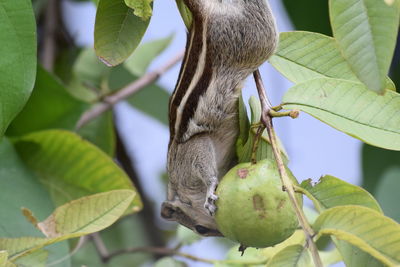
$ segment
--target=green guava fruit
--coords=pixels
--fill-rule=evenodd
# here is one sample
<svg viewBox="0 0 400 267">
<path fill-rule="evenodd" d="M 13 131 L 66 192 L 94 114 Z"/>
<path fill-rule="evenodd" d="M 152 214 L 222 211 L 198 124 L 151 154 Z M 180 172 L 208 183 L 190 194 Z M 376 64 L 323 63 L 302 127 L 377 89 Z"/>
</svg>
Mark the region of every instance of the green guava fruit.
<svg viewBox="0 0 400 267">
<path fill-rule="evenodd" d="M 234 167 L 224 176 L 219 184 L 216 192 L 218 199 L 216 203 L 217 207 L 217 211 L 215 217 L 219 231 L 226 237 L 247 247 L 255 247 L 260 248 L 273 246 L 283 241 L 292 235 L 298 226 L 298 221 L 289 199 L 287 192 L 282 191 L 282 185 L 278 170 L 276 163 L 270 160 L 262 160 L 256 164 L 246 163 L 242 163 Z M 298 185 L 297 181 L 290 171 L 286 169 L 290 178 Z M 302 205 L 302 195 L 297 193 L 296 194 L 297 201 Z"/>
</svg>

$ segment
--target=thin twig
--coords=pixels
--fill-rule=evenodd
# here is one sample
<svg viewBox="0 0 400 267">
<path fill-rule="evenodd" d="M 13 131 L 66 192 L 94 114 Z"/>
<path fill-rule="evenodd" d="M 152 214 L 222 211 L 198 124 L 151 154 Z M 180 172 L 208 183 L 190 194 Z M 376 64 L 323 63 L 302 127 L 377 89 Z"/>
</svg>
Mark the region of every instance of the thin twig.
<svg viewBox="0 0 400 267">
<path fill-rule="evenodd" d="M 127 248 L 119 250 L 109 253 L 104 244 L 102 240 L 100 235 L 96 234 L 92 234 L 90 237 L 103 263 L 109 262 L 113 258 L 125 254 L 144 253 L 148 253 L 165 256 L 175 256 L 185 258 L 194 261 L 206 263 L 213 265 L 219 263 L 223 264 L 244 265 L 256 265 L 265 264 L 266 260 L 251 261 L 243 260 L 221 260 L 209 259 L 200 257 L 185 253 L 179 251 L 180 246 L 175 248 L 157 247 L 148 246 L 131 248 Z"/>
<path fill-rule="evenodd" d="M 55 261 L 47 263 L 46 266 L 47 267 L 55 266 L 59 266 L 60 263 L 66 260 L 71 258 L 73 256 L 83 247 L 86 242 L 88 238 L 88 236 L 83 236 L 81 237 L 80 237 L 78 242 L 74 249 L 69 253 L 63 257 L 55 260 Z"/>
<path fill-rule="evenodd" d="M 99 233 L 98 232 L 90 235 L 91 240 L 92 240 L 95 247 L 103 263 L 106 263 L 108 260 L 109 255 L 110 255 Z"/>
<path fill-rule="evenodd" d="M 183 52 L 177 55 L 168 61 L 165 65 L 154 71 L 147 73 L 137 80 L 118 91 L 113 94 L 104 97 L 103 101 L 87 111 L 83 114 L 76 125 L 76 129 L 78 129 L 111 108 L 120 101 L 125 99 L 135 93 L 141 89 L 157 80 L 159 77 L 171 68 L 180 61 L 183 57 Z"/>
<path fill-rule="evenodd" d="M 108 255 L 108 260 L 116 256 L 124 254 L 129 254 L 133 253 L 144 252 L 161 255 L 168 256 L 178 256 L 189 259 L 195 261 L 213 264 L 216 261 L 212 260 L 203 258 L 180 252 L 173 249 L 171 249 L 163 247 L 138 247 L 134 248 L 131 248 L 119 250 L 112 253 Z"/>
<path fill-rule="evenodd" d="M 322 262 L 316 246 L 313 240 L 315 233 L 309 224 L 304 214 L 302 209 L 298 203 L 295 196 L 295 192 L 291 180 L 290 180 L 285 168 L 278 145 L 276 134 L 273 127 L 272 118 L 270 111 L 273 110 L 270 102 L 267 96 L 261 77 L 259 70 L 257 70 L 253 73 L 256 84 L 261 103 L 262 110 L 261 121 L 265 126 L 268 133 L 275 158 L 283 185 L 288 194 L 290 200 L 294 209 L 300 224 L 305 234 L 308 245 L 312 255 L 314 261 L 314 265 L 318 267 L 323 267 Z"/>
<path fill-rule="evenodd" d="M 45 14 L 44 31 L 44 35 L 41 59 L 43 67 L 50 72 L 53 71 L 56 53 L 56 42 L 55 38 L 57 26 L 57 17 L 58 13 L 57 6 L 57 0 L 49 0 L 47 6 Z"/>
</svg>

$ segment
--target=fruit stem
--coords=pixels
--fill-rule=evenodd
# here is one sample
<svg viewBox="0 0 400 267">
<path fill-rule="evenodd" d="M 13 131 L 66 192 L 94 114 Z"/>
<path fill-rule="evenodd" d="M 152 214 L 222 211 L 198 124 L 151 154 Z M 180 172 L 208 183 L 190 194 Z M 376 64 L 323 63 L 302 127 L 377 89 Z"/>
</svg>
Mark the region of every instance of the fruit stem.
<svg viewBox="0 0 400 267">
<path fill-rule="evenodd" d="M 271 113 L 273 110 L 272 106 L 267 96 L 261 76 L 258 68 L 253 74 L 256 84 L 257 89 L 261 103 L 262 113 L 261 117 L 261 121 L 265 126 L 270 139 L 270 141 L 278 168 L 282 183 L 287 192 L 298 219 L 300 225 L 304 231 L 308 246 L 312 255 L 315 267 L 323 267 L 323 265 L 316 245 L 313 240 L 315 233 L 308 222 L 304 213 L 302 209 L 296 199 L 293 185 L 286 171 L 281 155 L 279 148 L 275 131 L 274 131 Z"/>
</svg>

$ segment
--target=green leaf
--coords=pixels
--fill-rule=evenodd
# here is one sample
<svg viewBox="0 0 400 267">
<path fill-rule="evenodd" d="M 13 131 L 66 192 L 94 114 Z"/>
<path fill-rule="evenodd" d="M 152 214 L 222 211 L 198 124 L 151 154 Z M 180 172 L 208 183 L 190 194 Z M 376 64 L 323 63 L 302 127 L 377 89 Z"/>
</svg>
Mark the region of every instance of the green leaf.
<svg viewBox="0 0 400 267">
<path fill-rule="evenodd" d="M 37 177 L 25 166 L 8 139 L 4 138 L 0 143 L 0 201 L 1 205 L 0 220 L 0 237 L 5 237 L 14 238 L 24 236 L 34 236 L 38 237 L 42 236 L 40 232 L 27 221 L 21 212 L 21 208 L 25 207 L 31 210 L 41 219 L 45 218 L 54 208 L 52 201 L 48 193 L 38 181 Z M 53 258 L 61 258 L 68 254 L 69 248 L 67 242 L 62 242 L 59 246 L 49 249 Z M 59 265 L 61 267 L 66 267 L 71 266 L 68 259 Z"/>
<path fill-rule="evenodd" d="M 236 145 L 236 152 L 238 156 L 238 162 L 250 162 L 252 158 L 253 149 L 256 135 L 258 128 L 257 124 L 259 124 L 261 116 L 261 105 L 259 100 L 253 96 L 249 98 L 249 103 L 251 115 L 251 125 L 248 120 L 245 107 L 242 98 L 239 103 L 242 102 L 239 106 L 240 133 Z M 256 153 L 256 160 L 260 160 L 268 158 L 274 158 L 274 156 L 267 132 L 264 130 L 258 145 Z M 288 160 L 286 152 L 281 143 L 279 139 L 278 141 L 281 152 L 283 156 L 284 161 L 287 162 Z M 244 133 L 247 129 L 248 133 Z"/>
<path fill-rule="evenodd" d="M 139 77 L 145 74 L 150 63 L 167 48 L 170 44 L 174 36 L 170 35 L 164 38 L 151 41 L 143 44 L 138 47 L 134 52 L 124 63 L 124 67 L 134 75 Z"/>
<path fill-rule="evenodd" d="M 398 166 L 400 168 L 400 152 L 387 150 L 371 146 L 365 144 L 362 149 L 362 162 L 363 182 L 362 186 L 370 192 L 375 194 L 377 185 L 387 169 Z"/>
<path fill-rule="evenodd" d="M 149 20 L 152 15 L 152 6 L 151 4 L 153 0 L 124 0 L 126 5 L 134 10 L 134 14 L 144 20 Z"/>
<path fill-rule="evenodd" d="M 289 0 L 282 0 L 283 3 L 290 18 L 296 29 L 300 30 L 304 30 L 322 33 L 327 35 L 331 35 L 331 29 L 329 21 L 328 1 L 312 0 L 295 1 Z"/>
<path fill-rule="evenodd" d="M 154 264 L 154 267 L 183 267 L 187 266 L 186 264 L 175 259 L 171 257 L 164 257 L 160 259 Z"/>
<path fill-rule="evenodd" d="M 361 84 L 343 80 L 322 78 L 318 78 L 297 85 L 291 88 L 285 95 L 283 100 L 285 109 L 298 109 L 304 111 L 322 121 L 343 132 L 372 145 L 388 149 L 396 150 L 400 150 L 400 116 L 397 115 L 400 108 L 400 95 L 392 91 L 388 91 L 383 95 L 378 95 L 368 90 Z"/>
<path fill-rule="evenodd" d="M 283 266 L 292 267 L 300 267 L 305 266 L 303 267 L 311 266 L 312 263 L 310 254 L 309 253 L 308 249 L 301 245 L 294 245 L 286 247 L 279 252 L 270 260 L 266 266 L 269 267 L 279 267 Z"/>
<path fill-rule="evenodd" d="M 96 89 L 100 89 L 105 80 L 106 80 L 111 69 L 103 64 L 97 57 L 95 52 L 93 48 L 87 48 L 82 50 L 74 63 L 73 68 L 73 75 L 85 86 L 89 88 Z"/>
<path fill-rule="evenodd" d="M 392 59 L 397 38 L 396 38 L 399 25 L 400 11 L 400 2 L 396 0 L 393 5 L 388 5 L 385 1 L 369 0 L 330 0 L 330 18 L 334 36 L 337 41 L 342 53 L 359 79 L 365 84 L 367 88 L 376 92 L 384 93 L 386 83 L 386 79 Z"/>
<path fill-rule="evenodd" d="M 119 64 L 125 60 L 135 50 L 142 38 L 146 30 L 150 20 L 144 21 L 133 14 L 132 10 L 125 5 L 124 0 L 100 0 L 97 10 L 94 36 L 95 42 L 94 46 L 98 57 L 108 66 L 114 66 Z"/>
<path fill-rule="evenodd" d="M 111 156 L 113 156 L 115 152 L 116 137 L 115 135 L 114 126 L 113 115 L 111 111 L 107 111 L 98 117 L 88 123 L 78 130 L 78 134 L 98 147 L 106 153 Z"/>
<path fill-rule="evenodd" d="M 217 266 L 221 267 L 230 266 L 238 267 L 255 266 L 265 266 L 265 263 L 283 249 L 289 246 L 296 245 L 305 245 L 304 232 L 301 230 L 296 230 L 294 234 L 284 241 L 272 247 L 265 248 L 261 249 L 251 248 L 247 248 L 243 256 L 242 255 L 237 246 L 232 247 L 228 252 L 226 259 L 226 263 L 222 262 Z"/>
<path fill-rule="evenodd" d="M 36 132 L 22 137 L 16 140 L 15 145 L 18 152 L 27 165 L 37 174 L 41 181 L 47 188 L 57 206 L 71 200 L 91 194 L 119 189 L 126 189 L 135 190 L 130 180 L 122 169 L 117 166 L 114 161 L 98 148 L 71 132 L 59 130 L 47 130 L 49 131 Z M 139 211 L 142 205 L 140 198 L 137 193 L 130 208 L 131 212 Z"/>
<path fill-rule="evenodd" d="M 387 170 L 381 178 L 380 176 L 380 181 L 376 189 L 376 197 L 379 202 L 382 206 L 384 212 L 386 216 L 388 216 L 392 218 L 398 222 L 400 222 L 400 210 L 398 204 L 398 193 L 400 190 L 400 166 L 394 167 Z"/>
<path fill-rule="evenodd" d="M 23 163 L 8 139 L 3 139 L 0 144 L 0 173 L 0 200 L 2 213 L 0 211 L 0 237 L 18 237 L 24 235 L 33 235 L 40 236 L 39 232 L 25 219 L 21 212 L 21 208 L 25 207 L 30 209 L 42 219 L 54 208 L 47 192 L 37 180 L 34 174 L 29 171 Z"/>
<path fill-rule="evenodd" d="M 307 191 L 307 195 L 313 202 L 319 212 L 336 206 L 349 205 L 358 205 L 370 208 L 378 212 L 383 213 L 377 201 L 367 191 L 360 187 L 353 185 L 333 176 L 327 175 L 320 178 L 319 182 L 313 186 L 310 179 L 302 182 L 300 186 Z"/>
<path fill-rule="evenodd" d="M 313 79 L 322 77 L 343 79 L 355 81 L 359 81 L 357 77 L 353 72 L 343 56 L 342 56 L 338 46 L 334 39 L 325 35 L 309 32 L 281 32 L 277 51 L 269 60 L 271 64 L 290 80 L 295 83 L 299 83 Z"/>
<path fill-rule="evenodd" d="M 72 95 L 76 98 L 89 103 L 97 102 L 101 96 L 109 92 L 108 87 L 108 77 L 112 69 L 103 64 L 96 55 L 94 48 L 86 48 L 81 51 L 72 65 L 71 70 L 71 76 L 68 80 L 68 85 L 67 89 L 71 95 Z"/>
<path fill-rule="evenodd" d="M 14 260 L 18 258 L 29 254 L 38 250 L 45 246 L 64 240 L 81 236 L 100 231 L 114 223 L 118 218 L 122 216 L 132 201 L 136 194 L 133 190 L 115 190 L 107 192 L 101 193 L 74 200 L 59 207 L 45 220 L 38 225 L 41 230 L 48 238 L 33 238 L 29 237 L 17 238 L 0 238 L 0 249 L 6 249 L 10 255 L 10 260 Z"/>
<path fill-rule="evenodd" d="M 332 176 L 326 175 L 320 179 L 320 181 L 314 186 L 311 185 L 311 180 L 306 180 L 301 183 L 301 187 L 306 190 L 306 194 L 313 202 L 315 207 L 321 212 L 329 208 L 346 205 L 359 205 L 373 209 L 382 214 L 382 210 L 376 200 L 366 191 L 362 188 L 348 183 Z M 368 261 L 372 262 L 377 261 L 367 253 L 347 243 L 347 242 L 334 239 L 336 246 L 340 251 L 344 261 L 348 267 L 353 266 L 355 267 L 360 266 L 364 266 L 363 263 Z"/>
<path fill-rule="evenodd" d="M 30 95 L 34 84 L 36 73 L 36 51 L 37 47 L 36 36 L 36 24 L 32 7 L 31 1 L 25 0 L 16 0 L 12 1 L 0 1 L 0 45 L 0 71 L 1 75 L 0 84 L 0 138 L 2 137 L 9 124 L 24 106 Z"/>
<path fill-rule="evenodd" d="M 169 93 L 163 88 L 153 83 L 143 88 L 127 99 L 128 102 L 135 108 L 151 116 L 159 121 L 164 124 L 168 125 L 168 113 Z M 138 77 L 131 74 L 127 69 L 122 66 L 117 66 L 119 67 L 114 68 L 110 75 L 109 86 L 111 90 L 115 90 L 121 88 L 134 81 L 138 79 Z"/>
<path fill-rule="evenodd" d="M 250 125 L 249 119 L 248 119 L 246 107 L 244 103 L 242 94 L 240 94 L 239 97 L 238 111 L 239 127 L 239 132 L 238 141 L 242 142 L 243 143 L 247 141 L 249 133 Z"/>
<path fill-rule="evenodd" d="M 187 6 L 185 4 L 183 0 L 176 0 L 176 2 L 177 6 L 182 18 L 187 29 L 189 29 L 191 28 L 192 20 L 192 16 L 191 12 Z"/>
<path fill-rule="evenodd" d="M 317 78 L 332 78 L 343 79 L 356 82 L 360 82 L 356 75 L 350 67 L 348 63 L 341 53 L 340 49 L 334 38 L 325 35 L 309 32 L 298 32 L 284 32 L 280 34 L 280 39 L 277 51 L 269 60 L 272 65 L 280 72 L 291 81 L 295 83 L 300 83 Z M 395 91 L 395 86 L 388 76 L 386 79 L 386 89 Z"/>
<path fill-rule="evenodd" d="M 332 235 L 338 239 L 343 240 L 359 248 L 373 256 L 385 264 L 392 266 L 400 263 L 400 225 L 391 219 L 371 209 L 360 206 L 349 205 L 335 207 L 324 211 L 318 218 L 313 227 L 319 235 Z"/>
<path fill-rule="evenodd" d="M 77 121 L 85 109 L 88 105 L 72 97 L 58 80 L 42 68 L 38 67 L 36 84 L 31 97 L 22 111 L 15 119 L 10 126 L 7 135 L 14 136 L 19 136 L 28 133 L 40 130 L 52 128 L 74 129 Z"/>
</svg>

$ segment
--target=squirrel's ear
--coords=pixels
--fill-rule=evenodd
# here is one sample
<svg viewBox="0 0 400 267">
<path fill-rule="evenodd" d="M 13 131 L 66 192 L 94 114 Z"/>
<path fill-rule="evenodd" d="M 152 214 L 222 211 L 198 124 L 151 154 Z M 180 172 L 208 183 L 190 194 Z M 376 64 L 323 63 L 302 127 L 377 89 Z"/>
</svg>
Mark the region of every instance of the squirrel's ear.
<svg viewBox="0 0 400 267">
<path fill-rule="evenodd" d="M 167 220 L 175 220 L 174 217 L 176 216 L 174 216 L 177 212 L 178 207 L 175 206 L 170 202 L 167 201 L 162 203 L 161 212 L 161 217 Z"/>
</svg>

